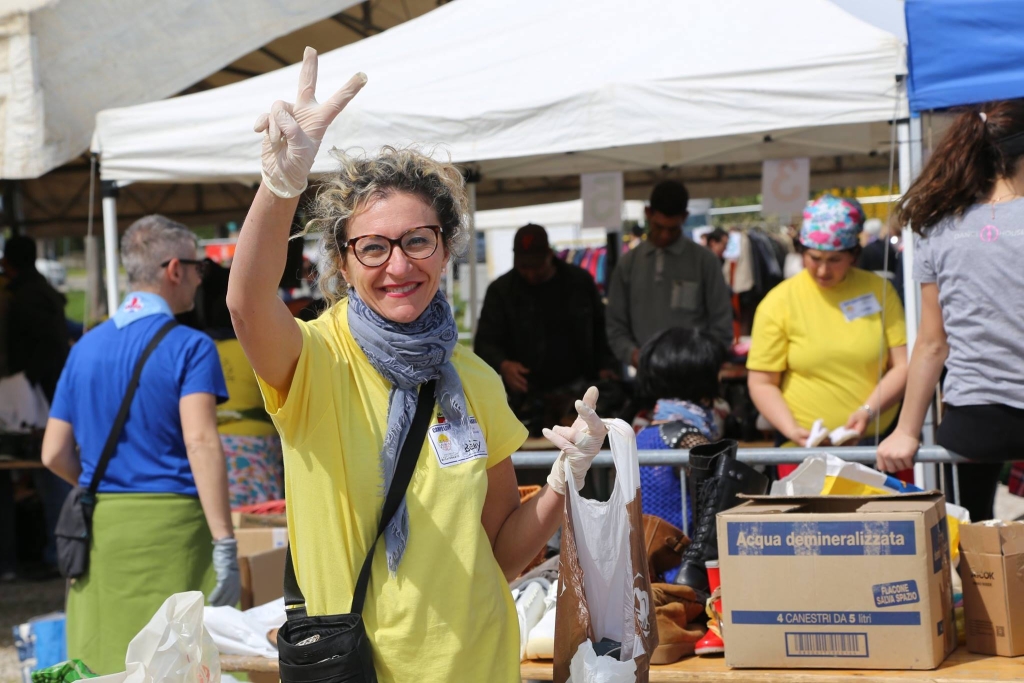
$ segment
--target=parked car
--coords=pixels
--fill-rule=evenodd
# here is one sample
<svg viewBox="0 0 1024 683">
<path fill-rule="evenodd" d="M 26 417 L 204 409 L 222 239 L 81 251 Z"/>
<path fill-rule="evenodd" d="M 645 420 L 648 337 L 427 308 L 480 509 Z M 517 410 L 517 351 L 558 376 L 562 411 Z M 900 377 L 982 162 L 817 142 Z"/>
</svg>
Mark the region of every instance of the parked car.
<svg viewBox="0 0 1024 683">
<path fill-rule="evenodd" d="M 35 263 L 36 268 L 49 282 L 53 287 L 58 288 L 63 287 L 66 283 L 66 279 L 67 275 L 65 266 L 58 261 L 46 259 L 37 259 Z"/>
</svg>

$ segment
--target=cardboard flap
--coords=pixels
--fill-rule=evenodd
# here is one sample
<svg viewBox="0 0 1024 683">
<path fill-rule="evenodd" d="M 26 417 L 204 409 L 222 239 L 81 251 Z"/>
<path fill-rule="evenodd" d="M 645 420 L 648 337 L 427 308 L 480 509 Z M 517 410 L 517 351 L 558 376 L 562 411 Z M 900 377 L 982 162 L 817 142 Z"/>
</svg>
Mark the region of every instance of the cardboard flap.
<svg viewBox="0 0 1024 683">
<path fill-rule="evenodd" d="M 1024 522 L 1012 522 L 1003 527 L 989 526 L 983 523 L 974 523 L 960 526 L 960 544 L 965 552 L 980 554 L 1003 555 L 1014 555 L 1024 553 Z"/>
<path fill-rule="evenodd" d="M 806 504 L 794 498 L 786 497 L 773 497 L 763 496 L 756 499 L 747 500 L 732 508 L 718 513 L 718 516 L 737 514 L 771 514 L 807 511 Z M 741 499 L 748 497 L 740 495 Z"/>
<path fill-rule="evenodd" d="M 907 500 L 926 500 L 933 501 L 937 498 L 944 498 L 944 494 L 937 490 L 919 492 L 887 495 L 861 496 L 826 495 L 808 496 L 783 496 L 738 494 L 738 498 L 745 500 L 756 501 L 782 500 L 793 501 L 843 500 L 890 500 L 894 499 Z"/>
<path fill-rule="evenodd" d="M 944 500 L 943 493 L 935 491 L 895 495 L 863 496 L 752 496 L 740 495 L 745 502 L 719 515 L 785 513 L 811 513 L 834 514 L 864 513 L 925 512 L 932 510 L 937 500 Z"/>
</svg>

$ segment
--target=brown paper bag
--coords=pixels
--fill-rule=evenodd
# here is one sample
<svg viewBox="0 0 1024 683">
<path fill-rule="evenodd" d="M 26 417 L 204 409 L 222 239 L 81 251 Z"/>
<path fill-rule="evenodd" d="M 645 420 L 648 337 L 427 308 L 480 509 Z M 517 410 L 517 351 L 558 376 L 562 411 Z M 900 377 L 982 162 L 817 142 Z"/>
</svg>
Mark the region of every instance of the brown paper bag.
<svg viewBox="0 0 1024 683">
<path fill-rule="evenodd" d="M 622 643 L 620 660 L 635 662 L 635 683 L 648 683 L 650 655 L 658 643 L 658 638 L 644 538 L 638 459 L 634 431 L 622 420 L 608 421 L 610 442 L 616 473 L 615 487 L 607 503 L 585 500 L 570 485 L 566 496 L 561 546 L 554 651 L 554 683 L 564 683 L 570 678 L 570 665 L 581 644 L 588 640 L 596 645 L 605 637 Z M 567 471 L 567 481 L 572 482 L 571 473 Z M 572 683 L 587 683 L 574 678 Z"/>
</svg>

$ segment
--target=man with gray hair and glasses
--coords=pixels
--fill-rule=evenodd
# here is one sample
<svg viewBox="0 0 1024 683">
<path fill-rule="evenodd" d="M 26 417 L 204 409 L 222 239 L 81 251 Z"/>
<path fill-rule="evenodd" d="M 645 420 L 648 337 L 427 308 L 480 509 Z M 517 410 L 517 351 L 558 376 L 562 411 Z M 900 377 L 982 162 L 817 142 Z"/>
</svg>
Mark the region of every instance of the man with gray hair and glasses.
<svg viewBox="0 0 1024 683">
<path fill-rule="evenodd" d="M 216 404 L 227 400 L 227 390 L 215 345 L 208 336 L 184 326 L 174 326 L 174 315 L 192 310 L 204 263 L 197 258 L 195 237 L 185 226 L 155 214 L 136 221 L 122 237 L 121 255 L 131 289 L 112 318 L 87 333 L 73 348 L 59 380 L 43 442 L 43 461 L 49 469 L 81 489 L 88 489 L 98 471 L 87 571 L 71 584 L 67 601 L 67 656 L 84 660 L 99 675 L 123 671 L 127 646 L 169 595 L 183 591 L 206 590 L 211 605 L 235 605 L 241 592 L 236 548 L 230 516 L 226 465 L 217 431 Z M 147 347 L 153 349 L 142 367 L 134 397 L 125 402 L 131 380 Z M 120 434 L 111 433 L 124 402 L 129 406 Z M 105 470 L 100 460 L 110 437 L 112 446 Z"/>
</svg>

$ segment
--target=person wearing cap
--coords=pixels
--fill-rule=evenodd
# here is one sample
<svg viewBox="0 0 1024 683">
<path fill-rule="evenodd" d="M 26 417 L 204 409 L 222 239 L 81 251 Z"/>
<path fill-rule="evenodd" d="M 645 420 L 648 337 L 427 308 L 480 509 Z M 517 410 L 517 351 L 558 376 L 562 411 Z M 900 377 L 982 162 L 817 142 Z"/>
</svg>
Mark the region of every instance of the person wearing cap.
<svg viewBox="0 0 1024 683">
<path fill-rule="evenodd" d="M 610 347 L 623 364 L 637 368 L 640 348 L 660 331 L 672 327 L 698 328 L 707 330 L 728 348 L 733 344 L 733 316 L 729 290 L 722 273 L 722 265 L 711 251 L 683 236 L 682 227 L 687 218 L 688 192 L 683 184 L 673 180 L 664 180 L 654 187 L 645 214 L 648 227 L 648 238 L 637 247 L 624 255 L 613 272 L 609 289 L 607 330 Z"/>
<path fill-rule="evenodd" d="M 491 283 L 486 292 L 474 344 L 474 351 L 500 374 L 520 418 L 530 422 L 529 406 L 560 392 L 574 384 L 613 378 L 618 364 L 607 343 L 604 307 L 592 276 L 585 270 L 554 257 L 545 228 L 529 223 L 517 231 L 513 242 L 514 268 Z M 570 398 L 564 408 L 571 410 L 574 401 Z M 538 428 L 546 422 L 538 416 Z"/>
<path fill-rule="evenodd" d="M 857 201 L 825 194 L 807 207 L 796 246 L 803 256 L 804 270 L 772 289 L 757 307 L 747 365 L 750 395 L 759 411 L 778 432 L 780 444 L 805 446 L 813 423 L 820 418 L 830 431 L 842 426 L 860 433 L 863 442 L 877 443 L 875 434 L 886 434 L 896 417 L 907 379 L 906 335 L 903 306 L 890 282 L 874 274 L 854 267 L 860 252 L 859 236 L 864 224 L 864 212 Z"/>
<path fill-rule="evenodd" d="M 121 254 L 130 290 L 110 319 L 86 333 L 72 349 L 58 381 L 41 448 L 41 463 L 70 484 L 86 488 L 99 470 L 95 502 L 90 519 L 90 544 L 87 573 L 69 583 L 66 601 L 67 657 L 84 660 L 98 675 L 123 671 L 130 642 L 171 594 L 203 590 L 212 606 L 236 605 L 241 593 L 241 577 L 232 522 L 225 460 L 217 430 L 217 406 L 229 398 L 215 343 L 203 333 L 177 324 L 154 349 L 137 380 L 137 388 L 107 467 L 99 467 L 105 446 L 141 355 L 157 334 L 177 316 L 193 310 L 205 263 L 197 258 L 195 236 L 187 227 L 158 214 L 137 219 L 121 238 Z"/>
</svg>

